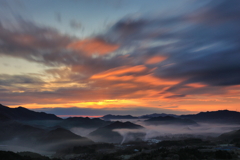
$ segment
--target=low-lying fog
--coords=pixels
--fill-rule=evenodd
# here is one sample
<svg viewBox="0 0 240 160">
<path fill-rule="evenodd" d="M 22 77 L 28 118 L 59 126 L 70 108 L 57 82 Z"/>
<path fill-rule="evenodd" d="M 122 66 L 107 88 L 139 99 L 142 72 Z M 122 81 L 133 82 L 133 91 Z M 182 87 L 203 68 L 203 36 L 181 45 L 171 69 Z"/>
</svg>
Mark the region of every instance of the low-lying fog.
<svg viewBox="0 0 240 160">
<path fill-rule="evenodd" d="M 113 131 L 117 132 L 125 138 L 133 133 L 145 133 L 144 140 L 152 139 L 157 137 L 158 139 L 165 138 L 173 138 L 190 137 L 188 136 L 195 137 L 205 138 L 210 137 L 217 137 L 223 133 L 229 132 L 234 130 L 238 130 L 240 127 L 240 125 L 222 124 L 197 123 L 199 124 L 198 126 L 190 125 L 147 125 L 140 120 L 133 119 L 131 122 L 140 125 L 144 127 L 144 129 L 116 129 Z M 87 137 L 89 133 L 95 130 L 95 128 L 91 129 L 77 128 L 72 128 L 71 131 L 76 134 Z M 122 122 L 126 122 L 128 120 L 121 120 Z M 128 137 L 128 141 L 129 139 L 131 137 Z"/>
<path fill-rule="evenodd" d="M 132 140 L 136 140 L 136 137 L 140 137 L 142 140 L 157 139 L 159 140 L 179 138 L 196 137 L 200 138 L 217 137 L 223 133 L 229 132 L 234 130 L 238 130 L 240 127 L 240 125 L 217 124 L 201 123 L 197 123 L 200 125 L 147 125 L 142 121 L 144 120 L 137 120 L 135 119 L 131 121 L 136 124 L 140 125 L 144 127 L 143 129 L 118 129 L 112 130 L 119 133 L 123 138 L 121 143 L 124 143 Z M 49 144 L 49 146 L 40 146 L 33 149 L 32 148 L 28 148 L 24 145 L 21 146 L 23 147 L 19 147 L 19 143 L 17 143 L 13 140 L 1 144 L 0 146 L 0 150 L 23 151 L 21 150 L 28 151 L 32 151 L 45 155 L 49 155 L 52 153 L 48 152 L 48 148 L 52 148 L 52 146 L 59 146 L 56 144 Z M 72 132 L 83 137 L 88 137 L 89 133 L 90 133 L 97 129 L 98 128 L 92 128 L 90 129 L 75 127 L 70 129 Z M 101 142 L 105 142 L 100 139 L 97 141 Z M 124 122 L 126 121 L 125 119 Z M 110 143 L 112 142 L 107 142 Z"/>
</svg>

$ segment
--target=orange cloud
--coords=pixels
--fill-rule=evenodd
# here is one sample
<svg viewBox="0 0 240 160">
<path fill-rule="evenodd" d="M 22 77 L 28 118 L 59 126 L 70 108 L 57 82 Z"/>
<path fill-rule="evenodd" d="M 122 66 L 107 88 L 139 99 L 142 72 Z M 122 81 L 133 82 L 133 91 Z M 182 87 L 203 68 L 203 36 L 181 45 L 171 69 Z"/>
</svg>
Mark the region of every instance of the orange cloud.
<svg viewBox="0 0 240 160">
<path fill-rule="evenodd" d="M 206 87 L 208 86 L 206 84 L 198 83 L 192 83 L 190 84 L 185 85 L 188 86 L 195 88 L 199 88 Z"/>
<path fill-rule="evenodd" d="M 129 81 L 134 79 L 134 76 L 121 76 L 121 78 L 117 76 L 109 76 L 104 79 L 109 80 L 115 81 L 113 80 L 118 81 L 120 80 L 121 81 Z"/>
<path fill-rule="evenodd" d="M 134 73 L 141 72 L 147 69 L 146 67 L 142 65 L 137 65 L 139 66 L 135 66 L 131 67 L 127 66 L 119 67 L 108 70 L 104 72 L 102 72 L 98 74 L 93 75 L 91 78 L 91 79 L 95 79 L 104 78 L 110 76 L 119 75 L 129 73 Z"/>
<path fill-rule="evenodd" d="M 155 56 L 150 58 L 144 63 L 149 64 L 153 64 L 158 63 L 166 59 L 166 57 L 160 56 Z"/>
<path fill-rule="evenodd" d="M 148 83 L 154 85 L 176 85 L 176 84 L 180 82 L 175 80 L 173 80 L 171 81 L 158 78 L 157 78 L 150 74 L 147 75 L 136 77 L 136 81 L 135 79 L 136 82 L 141 82 Z"/>
<path fill-rule="evenodd" d="M 118 49 L 119 47 L 118 45 L 110 44 L 103 40 L 99 39 L 84 39 L 86 40 L 82 40 L 71 43 L 67 46 L 67 48 L 78 51 L 81 51 L 89 55 L 95 54 L 104 55 L 114 51 Z"/>
</svg>

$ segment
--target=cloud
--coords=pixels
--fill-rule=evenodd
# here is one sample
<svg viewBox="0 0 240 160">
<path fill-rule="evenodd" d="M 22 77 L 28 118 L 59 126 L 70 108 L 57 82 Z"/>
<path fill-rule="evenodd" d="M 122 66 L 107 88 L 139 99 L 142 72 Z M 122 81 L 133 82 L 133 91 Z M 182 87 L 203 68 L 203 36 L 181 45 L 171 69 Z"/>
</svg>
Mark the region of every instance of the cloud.
<svg viewBox="0 0 240 160">
<path fill-rule="evenodd" d="M 86 74 L 86 76 L 93 74 L 97 72 L 116 67 L 120 66 L 124 63 L 121 57 L 116 56 L 110 59 L 99 57 L 94 57 L 90 56 L 95 54 L 100 55 L 104 55 L 114 51 L 119 48 L 116 44 L 111 44 L 102 39 L 98 38 L 80 40 L 75 37 L 70 37 L 72 36 L 62 34 L 57 30 L 53 28 L 41 26 L 31 22 L 18 18 L 17 23 L 15 28 L 7 27 L 12 24 L 0 22 L 0 55 L 9 56 L 19 58 L 23 58 L 27 60 L 43 64 L 49 66 L 59 67 L 60 66 L 67 66 L 71 67 L 73 72 L 80 72 L 85 71 L 82 75 Z"/>
<path fill-rule="evenodd" d="M 0 74 L 0 85 L 4 85 L 7 86 L 15 84 L 40 84 L 45 82 L 40 79 L 36 77 L 27 75 L 14 75 Z"/>
<path fill-rule="evenodd" d="M 15 97 L 11 94 L 17 93 L 30 92 L 35 92 L 38 90 L 42 90 L 39 88 L 41 88 L 47 83 L 45 82 L 37 76 L 27 75 L 16 75 L 0 74 L 0 93 L 2 96 L 1 101 L 7 101 L 8 98 L 9 100 L 13 97 L 12 101 L 14 101 Z M 10 97 L 9 97 L 5 99 L 4 97 L 9 94 Z"/>
<path fill-rule="evenodd" d="M 240 70 L 240 64 L 238 61 L 240 57 L 239 53 L 240 49 L 238 44 L 240 41 L 238 37 L 240 23 L 236 20 L 240 18 L 239 13 L 238 1 L 234 1 L 230 4 L 226 1 L 222 1 L 220 2 L 212 2 L 192 12 L 176 15 L 174 16 L 170 14 L 163 17 L 160 16 L 156 18 L 125 18 L 115 24 L 105 36 L 111 41 L 120 44 L 122 50 L 125 48 L 132 48 L 128 53 L 130 56 L 135 57 L 135 61 L 139 61 L 141 64 L 143 58 L 150 56 L 166 56 L 166 59 L 155 64 L 154 76 L 167 80 L 180 80 L 179 85 L 174 85 L 175 89 L 171 92 L 185 88 L 185 92 L 189 88 L 193 93 L 194 87 L 188 87 L 187 84 L 200 83 L 207 85 L 201 89 L 196 88 L 196 93 L 207 93 L 210 89 L 215 89 L 219 90 L 217 86 L 240 85 L 240 75 L 238 74 Z M 191 20 L 196 17 L 195 21 Z M 214 22 L 214 26 L 210 25 Z M 165 91 L 170 91 L 169 89 Z"/>
<path fill-rule="evenodd" d="M 155 64 L 161 62 L 166 59 L 166 57 L 158 56 L 153 56 L 155 57 L 150 57 L 146 62 L 146 64 Z"/>
<path fill-rule="evenodd" d="M 57 22 L 61 23 L 62 22 L 62 18 L 61 13 L 57 12 L 55 14 L 55 18 Z"/>
<path fill-rule="evenodd" d="M 213 1 L 209 3 L 206 7 L 198 11 L 193 14 L 188 16 L 190 19 L 191 20 L 195 22 L 200 22 L 212 25 L 218 25 L 222 23 L 225 23 L 235 21 L 236 23 L 240 23 L 236 21 L 240 20 L 238 15 L 240 11 L 239 10 L 239 1 L 235 0 L 230 3 L 226 0 L 222 0 L 220 1 Z"/>
<path fill-rule="evenodd" d="M 71 20 L 70 23 L 71 28 L 76 29 L 81 29 L 83 27 L 81 23 L 75 20 Z"/>
<path fill-rule="evenodd" d="M 164 97 L 166 98 L 181 98 L 187 96 L 185 95 L 173 95 L 169 96 Z"/>
<path fill-rule="evenodd" d="M 124 66 L 108 70 L 104 72 L 102 72 L 98 74 L 93 75 L 91 78 L 94 79 L 103 78 L 119 75 L 127 75 L 125 74 L 130 75 L 136 73 L 145 71 L 147 69 L 146 67 L 142 65 L 137 65 L 139 66 Z"/>
<path fill-rule="evenodd" d="M 182 38 L 176 43 L 172 45 L 173 49 L 171 55 L 168 59 L 168 63 L 172 65 L 160 65 L 155 71 L 155 75 L 163 78 L 174 79 L 184 79 L 180 86 L 199 82 L 211 86 L 219 86 L 238 85 L 240 82 L 240 77 L 238 73 L 240 70 L 240 66 L 236 59 L 240 59 L 239 50 L 239 38 L 235 35 L 240 32 L 239 27 L 240 23 L 236 20 L 240 18 L 239 13 L 238 1 L 233 1 L 233 3 L 229 3 L 225 0 L 220 2 L 213 2 L 204 8 L 199 9 L 195 14 L 191 15 L 195 20 L 194 23 L 190 23 L 190 26 L 183 30 L 181 32 L 177 38 Z M 215 26 L 211 26 L 213 22 Z"/>
<path fill-rule="evenodd" d="M 87 39 L 74 42 L 70 43 L 67 47 L 70 49 L 76 50 L 77 51 L 81 51 L 89 55 L 97 54 L 102 55 L 104 55 L 110 53 L 114 51 L 119 47 L 118 45 L 110 44 L 103 40 L 104 39 L 99 39 L 95 38 L 97 39 Z"/>
<path fill-rule="evenodd" d="M 180 108 L 178 106 L 169 106 L 167 107 L 163 107 L 167 109 Z"/>
<path fill-rule="evenodd" d="M 40 27 L 28 21 L 21 19 L 17 19 L 17 23 L 14 28 L 7 27 L 12 24 L 0 23 L 0 37 L 1 41 L 0 46 L 0 55 L 9 56 L 27 59 L 27 60 L 41 63 L 49 65 L 53 65 L 65 63 L 64 58 L 71 58 L 65 49 L 67 44 L 69 44 L 74 38 L 59 33 L 56 29 L 45 27 Z"/>
<path fill-rule="evenodd" d="M 22 58 L 48 66 L 53 67 L 44 71 L 48 76 L 52 78 L 44 81 L 40 79 L 22 75 L 24 77 L 11 77 L 5 76 L 6 79 L 1 79 L 2 89 L 5 93 L 0 93 L 0 100 L 6 102 L 23 103 L 25 101 L 49 104 L 74 103 L 81 101 L 95 101 L 107 99 L 153 99 L 165 102 L 176 101 L 180 99 L 184 100 L 196 95 L 225 95 L 232 94 L 239 95 L 238 91 L 238 87 L 230 87 L 240 85 L 240 65 L 239 61 L 240 57 L 239 36 L 240 30 L 239 15 L 239 2 L 234 0 L 230 3 L 225 0 L 220 1 L 212 1 L 200 7 L 176 14 L 175 12 L 166 12 L 162 14 L 131 16 L 124 17 L 108 28 L 106 28 L 106 32 L 85 39 L 81 39 L 61 33 L 56 29 L 40 25 L 18 18 L 15 26 L 1 22 L 0 27 L 0 55 Z M 36 81 L 43 85 L 33 90 Z M 10 86 L 12 86 L 8 93 L 5 88 Z M 190 3 L 188 7 L 194 6 L 195 3 Z M 12 92 L 14 89 L 23 92 Z"/>
</svg>

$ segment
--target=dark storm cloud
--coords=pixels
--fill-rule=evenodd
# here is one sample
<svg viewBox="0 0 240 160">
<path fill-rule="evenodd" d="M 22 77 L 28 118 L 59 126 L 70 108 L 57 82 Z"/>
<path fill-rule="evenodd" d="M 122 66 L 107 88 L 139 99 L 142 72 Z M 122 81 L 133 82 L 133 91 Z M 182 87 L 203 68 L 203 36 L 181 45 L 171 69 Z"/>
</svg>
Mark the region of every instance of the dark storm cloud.
<svg viewBox="0 0 240 160">
<path fill-rule="evenodd" d="M 157 76 L 171 79 L 180 78 L 186 79 L 182 84 L 196 83 L 197 82 L 204 83 L 211 86 L 217 86 L 236 85 L 240 84 L 240 65 L 239 61 L 240 57 L 240 49 L 239 45 L 240 41 L 239 37 L 240 29 L 240 24 L 238 19 L 240 19 L 239 12 L 240 1 L 233 1 L 230 3 L 226 1 L 222 1 L 222 3 L 217 2 L 213 3 L 210 3 L 211 7 L 198 11 L 198 15 L 193 17 L 194 23 L 188 28 L 181 33 L 181 40 L 173 46 L 178 50 L 172 52 L 171 55 L 167 61 L 169 65 L 163 64 L 159 65 L 155 73 Z"/>
<path fill-rule="evenodd" d="M 217 1 L 214 1 L 210 2 L 208 6 L 207 6 L 201 10 L 190 16 L 194 22 L 194 18 L 196 21 L 200 21 L 205 22 L 209 24 L 215 24 L 224 23 L 228 21 L 237 21 L 235 22 L 239 23 L 239 12 L 240 14 L 239 5 L 239 1 L 235 0 L 231 1 L 231 4 L 229 1 L 225 0 L 221 0 Z"/>
<path fill-rule="evenodd" d="M 225 0 L 220 1 L 213 1 L 193 12 L 185 13 L 180 15 L 172 16 L 165 15 L 165 17 L 145 18 L 126 18 L 115 24 L 106 35 L 106 38 L 116 43 L 120 43 L 121 45 L 120 49 L 134 48 L 128 53 L 135 57 L 135 62 L 141 63 L 143 59 L 151 55 L 163 55 L 168 57 L 167 59 L 156 65 L 155 76 L 170 80 L 181 80 L 182 82 L 168 90 L 171 91 L 179 89 L 184 87 L 187 88 L 185 85 L 192 83 L 202 83 L 208 85 L 210 89 L 213 86 L 221 86 L 236 85 L 240 84 L 240 46 L 240 40 L 239 36 L 240 32 L 240 2 L 236 0 L 230 2 Z M 209 90 L 206 86 L 202 91 L 203 92 Z"/>
</svg>

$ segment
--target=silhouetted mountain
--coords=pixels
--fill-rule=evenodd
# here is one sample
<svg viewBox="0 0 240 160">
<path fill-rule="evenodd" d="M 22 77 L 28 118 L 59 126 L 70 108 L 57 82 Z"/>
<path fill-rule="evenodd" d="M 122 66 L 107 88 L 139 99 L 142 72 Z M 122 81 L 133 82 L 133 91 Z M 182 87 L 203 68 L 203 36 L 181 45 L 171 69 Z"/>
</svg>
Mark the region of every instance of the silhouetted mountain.
<svg viewBox="0 0 240 160">
<path fill-rule="evenodd" d="M 38 128 L 23 124 L 20 123 L 15 121 L 10 121 L 6 122 L 0 122 L 0 144 L 4 144 L 29 147 L 34 148 L 49 149 L 54 150 L 68 146 L 81 145 L 90 144 L 94 143 L 92 141 L 86 138 L 77 135 L 65 129 L 60 128 L 50 131 Z"/>
<path fill-rule="evenodd" d="M 154 114 L 149 114 L 140 116 L 139 118 L 147 119 L 145 118 L 149 119 L 147 118 L 161 117 L 171 116 L 172 117 L 179 117 L 176 115 L 172 114 L 168 114 L 162 113 L 160 114 L 156 113 L 152 113 Z"/>
<path fill-rule="evenodd" d="M 11 119 L 16 120 L 20 120 L 24 121 L 31 120 L 60 120 L 62 119 L 58 117 L 53 114 L 49 114 L 42 112 L 38 112 L 32 111 L 22 107 L 14 108 L 10 108 L 6 106 L 4 106 L 0 104 L 0 113 Z"/>
<path fill-rule="evenodd" d="M 105 126 L 111 123 L 112 122 L 105 121 L 98 118 L 95 118 L 91 119 L 87 117 L 86 118 L 80 117 L 71 117 L 63 120 L 61 120 L 63 121 L 58 124 L 58 125 L 63 127 L 66 128 L 78 127 L 85 128 L 98 128 L 104 126 Z"/>
<path fill-rule="evenodd" d="M 221 123 L 240 124 L 240 112 L 225 110 L 218 110 L 220 111 L 203 112 L 197 113 L 199 114 L 191 115 L 183 115 L 179 117 L 182 118 L 186 118 L 191 119 L 198 122 L 202 122 Z"/>
<path fill-rule="evenodd" d="M 106 115 L 102 117 L 101 118 L 105 120 L 118 119 L 138 119 L 138 117 L 135 117 L 131 115 L 113 115 L 109 114 L 107 115 Z"/>
<path fill-rule="evenodd" d="M 161 116 L 159 117 L 154 117 L 144 121 L 146 124 L 155 125 L 198 125 L 195 121 L 188 119 L 177 118 L 169 116 L 161 117 Z"/>
<path fill-rule="evenodd" d="M 118 119 L 146 119 L 155 117 L 159 117 L 159 116 L 163 117 L 167 116 L 178 117 L 177 115 L 172 114 L 168 114 L 162 113 L 160 114 L 156 113 L 152 113 L 154 114 L 149 114 L 140 116 L 138 117 L 130 115 L 113 115 L 109 114 L 102 117 L 101 118 L 105 120 Z"/>
<path fill-rule="evenodd" d="M 96 141 L 108 142 L 113 143 L 119 143 L 123 141 L 123 138 L 126 138 L 126 142 L 128 140 L 133 140 L 138 138 L 142 138 L 146 135 L 140 130 L 144 128 L 143 127 L 130 122 L 120 122 L 118 121 L 103 127 L 101 127 L 94 131 L 89 134 L 89 137 L 92 139 Z M 118 132 L 115 130 L 122 130 L 125 137 Z"/>
</svg>

